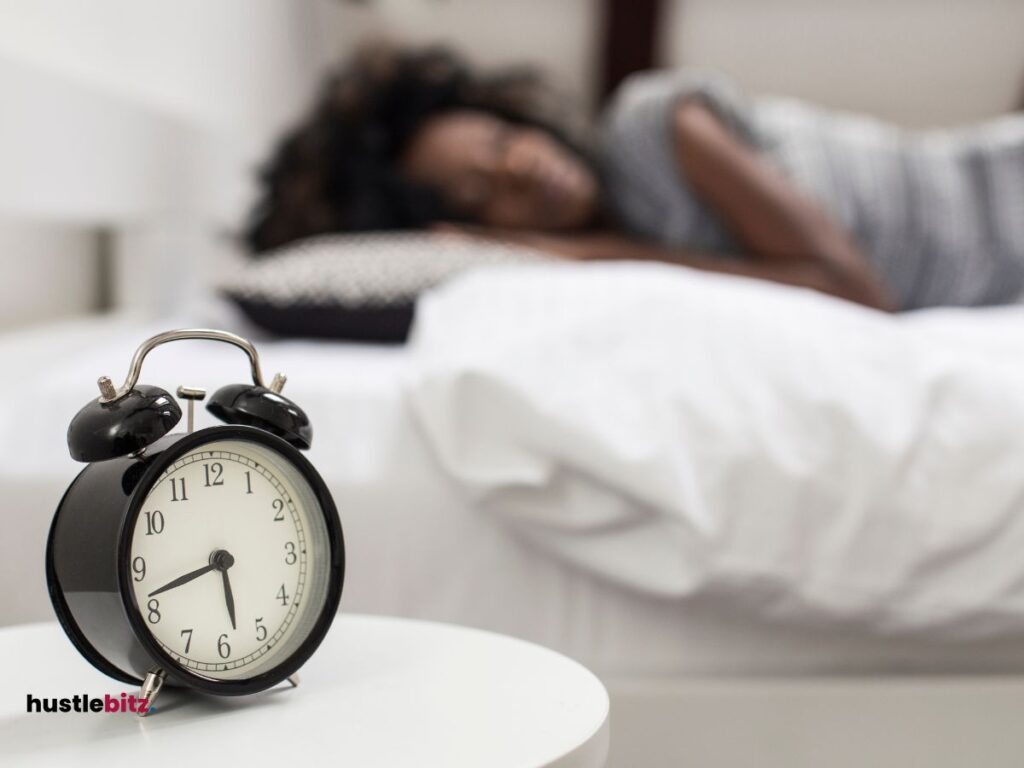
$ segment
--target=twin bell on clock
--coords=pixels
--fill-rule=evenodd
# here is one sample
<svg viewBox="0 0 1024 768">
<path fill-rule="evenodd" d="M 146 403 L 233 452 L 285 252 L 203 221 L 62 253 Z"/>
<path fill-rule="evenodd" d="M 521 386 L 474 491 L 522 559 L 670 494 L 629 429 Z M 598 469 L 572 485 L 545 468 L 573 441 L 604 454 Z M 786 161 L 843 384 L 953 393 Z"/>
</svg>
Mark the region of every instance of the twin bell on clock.
<svg viewBox="0 0 1024 768">
<path fill-rule="evenodd" d="M 165 683 L 219 695 L 251 694 L 287 680 L 297 685 L 297 671 L 325 637 L 339 605 L 344 575 L 344 544 L 336 507 L 321 476 L 301 451 L 310 447 L 313 432 L 305 412 L 281 393 L 286 378 L 279 374 L 265 386 L 257 353 L 250 341 L 223 331 L 195 329 L 171 331 L 147 339 L 134 354 L 125 383 L 117 389 L 106 376 L 99 380 L 100 396 L 86 404 L 69 424 L 68 445 L 72 458 L 88 463 L 67 490 L 55 513 L 47 544 L 46 570 L 49 593 L 60 623 L 77 650 L 97 669 L 122 682 L 138 685 L 150 708 Z M 248 356 L 253 383 L 224 385 L 211 396 L 206 409 L 224 424 L 194 431 L 194 403 L 205 398 L 203 389 L 179 387 L 176 394 L 188 403 L 187 431 L 171 433 L 183 416 L 177 401 L 163 388 L 138 383 L 144 358 L 157 346 L 178 340 L 212 340 L 236 346 Z"/>
</svg>

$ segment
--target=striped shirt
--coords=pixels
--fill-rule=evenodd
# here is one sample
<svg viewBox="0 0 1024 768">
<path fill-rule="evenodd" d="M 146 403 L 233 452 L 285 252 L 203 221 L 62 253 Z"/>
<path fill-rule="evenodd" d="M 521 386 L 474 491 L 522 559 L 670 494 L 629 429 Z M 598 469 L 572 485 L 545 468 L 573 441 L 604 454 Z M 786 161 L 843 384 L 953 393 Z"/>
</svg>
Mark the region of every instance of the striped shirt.
<svg viewBox="0 0 1024 768">
<path fill-rule="evenodd" d="M 766 97 L 748 102 L 721 76 L 683 72 L 656 72 L 633 76 L 619 90 L 602 123 L 602 154 L 610 204 L 629 232 L 665 245 L 703 252 L 739 255 L 743 252 L 713 212 L 694 196 L 679 168 L 674 148 L 673 113 L 681 99 L 699 97 L 735 134 L 761 154 L 848 231 L 869 258 L 903 309 L 942 305 L 982 305 L 1016 302 L 1024 295 L 1024 114 L 1011 115 L 969 128 L 911 133 L 870 118 L 820 109 L 792 100 Z"/>
</svg>

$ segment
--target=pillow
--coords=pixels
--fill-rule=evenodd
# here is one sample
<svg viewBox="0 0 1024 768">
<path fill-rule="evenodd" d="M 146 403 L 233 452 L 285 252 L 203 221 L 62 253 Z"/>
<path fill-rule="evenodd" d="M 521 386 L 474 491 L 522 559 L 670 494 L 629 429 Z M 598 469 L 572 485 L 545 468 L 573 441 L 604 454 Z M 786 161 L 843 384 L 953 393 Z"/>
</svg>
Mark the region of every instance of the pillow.
<svg viewBox="0 0 1024 768">
<path fill-rule="evenodd" d="M 221 287 L 224 294 L 234 302 L 253 323 L 269 331 L 286 336 L 347 339 L 360 341 L 398 343 L 405 341 L 413 319 L 415 303 L 420 293 L 455 274 L 479 265 L 527 263 L 548 258 L 532 249 L 455 235 L 438 235 L 419 232 L 321 236 L 306 240 L 250 262 Z"/>
</svg>

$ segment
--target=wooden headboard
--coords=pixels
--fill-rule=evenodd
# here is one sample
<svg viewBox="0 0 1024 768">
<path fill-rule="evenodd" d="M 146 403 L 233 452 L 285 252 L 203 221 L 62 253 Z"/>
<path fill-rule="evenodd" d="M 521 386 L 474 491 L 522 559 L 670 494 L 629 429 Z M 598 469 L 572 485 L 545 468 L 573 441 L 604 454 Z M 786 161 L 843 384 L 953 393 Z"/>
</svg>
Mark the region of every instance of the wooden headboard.
<svg viewBox="0 0 1024 768">
<path fill-rule="evenodd" d="M 660 27 L 664 17 L 664 0 L 601 0 L 603 8 L 600 30 L 598 85 L 599 100 L 603 102 L 627 76 L 635 72 L 655 67 L 658 63 L 657 54 Z"/>
</svg>

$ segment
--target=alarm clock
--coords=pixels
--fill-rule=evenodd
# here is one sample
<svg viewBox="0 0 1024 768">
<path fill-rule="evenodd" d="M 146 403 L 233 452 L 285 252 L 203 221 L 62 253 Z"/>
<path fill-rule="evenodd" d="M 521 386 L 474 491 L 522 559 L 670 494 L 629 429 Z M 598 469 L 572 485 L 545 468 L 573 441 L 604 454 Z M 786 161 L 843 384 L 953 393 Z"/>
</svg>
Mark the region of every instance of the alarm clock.
<svg viewBox="0 0 1024 768">
<path fill-rule="evenodd" d="M 59 622 L 77 650 L 97 669 L 122 682 L 138 685 L 150 708 L 165 683 L 216 695 L 252 694 L 287 680 L 297 685 L 297 671 L 322 642 L 338 609 L 344 577 L 344 543 L 337 511 L 326 484 L 302 451 L 311 447 L 312 429 L 305 412 L 281 393 L 286 379 L 279 373 L 265 386 L 256 349 L 248 340 L 222 330 L 190 329 L 165 332 L 146 340 L 134 354 L 125 383 L 117 389 L 107 376 L 99 379 L 100 396 L 86 404 L 70 422 L 67 439 L 71 457 L 87 464 L 63 495 L 51 524 L 46 552 L 47 587 Z M 182 418 L 182 408 L 165 389 L 137 383 L 145 356 L 157 346 L 177 340 L 213 340 L 233 345 L 248 354 L 253 383 L 226 385 L 215 392 L 205 407 L 224 424 L 194 431 L 194 404 L 205 398 L 205 390 L 180 386 L 176 394 L 188 404 L 187 432 L 169 433 Z"/>
</svg>

